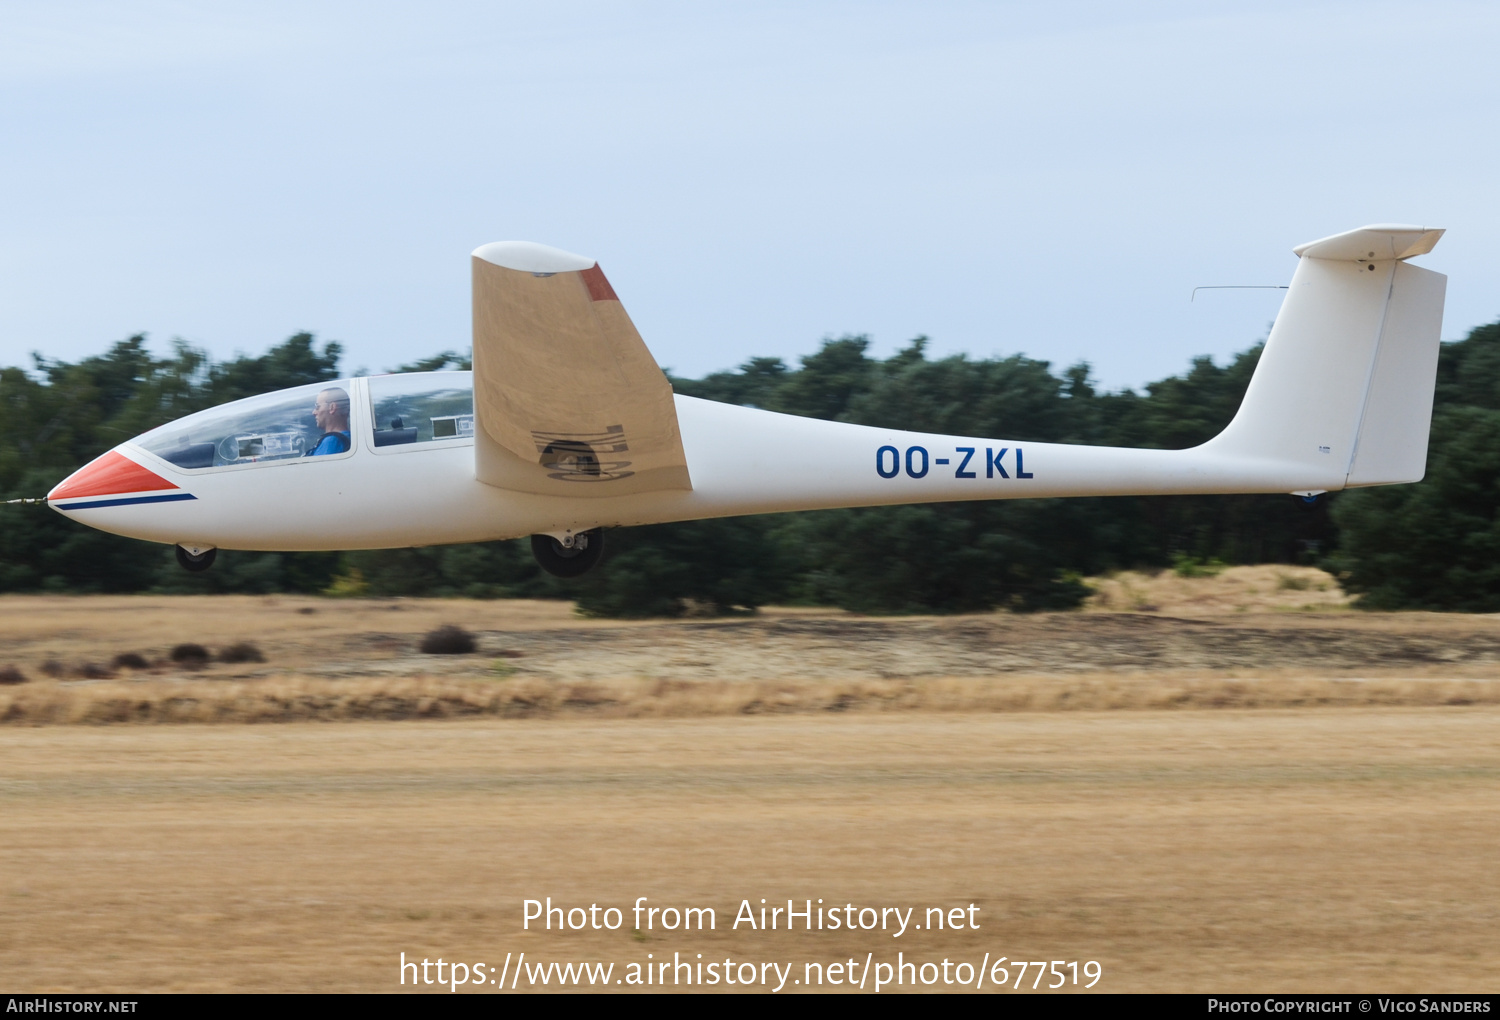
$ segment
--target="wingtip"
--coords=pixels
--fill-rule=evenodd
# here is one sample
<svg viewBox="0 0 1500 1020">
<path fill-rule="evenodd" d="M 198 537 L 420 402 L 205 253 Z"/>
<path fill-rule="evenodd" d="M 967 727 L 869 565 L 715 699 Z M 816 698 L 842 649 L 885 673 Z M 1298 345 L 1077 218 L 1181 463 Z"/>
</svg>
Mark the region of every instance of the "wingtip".
<svg viewBox="0 0 1500 1020">
<path fill-rule="evenodd" d="M 482 245 L 472 252 L 473 257 L 500 267 L 524 272 L 541 273 L 554 273 L 586 270 L 596 265 L 595 260 L 557 248 L 526 241 L 501 241 Z"/>
</svg>

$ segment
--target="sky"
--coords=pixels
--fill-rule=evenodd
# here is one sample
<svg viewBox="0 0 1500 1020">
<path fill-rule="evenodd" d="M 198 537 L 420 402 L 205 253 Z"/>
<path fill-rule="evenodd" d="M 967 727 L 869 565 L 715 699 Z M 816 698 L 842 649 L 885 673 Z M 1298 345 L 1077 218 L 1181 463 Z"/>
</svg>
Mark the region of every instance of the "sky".
<svg viewBox="0 0 1500 1020">
<path fill-rule="evenodd" d="M 1133 387 L 1186 370 L 1195 355 L 1225 359 L 1265 337 L 1282 290 L 1191 291 L 1198 285 L 1287 283 L 1296 244 L 1373 222 L 1445 227 L 1450 233 L 1420 264 L 1449 275 L 1445 340 L 1500 317 L 1498 202 L 1500 4 L 1444 2 L 1274 3 L 599 3 L 89 2 L 3 0 L 0 16 L 0 364 L 27 364 L 31 352 L 73 361 L 141 331 L 161 353 L 178 337 L 221 358 L 259 352 L 301 330 L 344 345 L 346 369 L 377 371 L 470 342 L 469 251 L 491 240 L 532 240 L 597 258 L 660 364 L 692 378 L 771 354 L 794 363 L 829 337 L 864 333 L 881 357 L 926 334 L 931 356 L 1032 356 L 1062 367 L 1086 360 L 1104 388 Z"/>
</svg>

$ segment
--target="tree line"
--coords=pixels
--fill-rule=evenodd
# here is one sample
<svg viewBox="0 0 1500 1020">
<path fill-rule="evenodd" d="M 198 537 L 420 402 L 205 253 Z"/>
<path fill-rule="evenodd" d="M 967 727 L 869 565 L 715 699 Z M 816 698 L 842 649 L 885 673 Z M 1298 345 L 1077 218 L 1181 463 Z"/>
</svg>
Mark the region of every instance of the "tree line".
<svg viewBox="0 0 1500 1020">
<path fill-rule="evenodd" d="M 1287 495 L 1108 497 L 913 505 L 734 518 L 612 530 L 603 567 L 577 581 L 562 582 L 538 570 L 524 541 L 345 553 L 222 553 L 213 571 L 196 576 L 180 571 L 169 548 L 95 532 L 40 506 L 0 505 L 0 591 L 103 592 L 323 592 L 338 594 L 574 598 L 584 611 L 604 616 L 742 612 L 769 603 L 832 605 L 870 613 L 1067 609 L 1088 595 L 1081 577 L 1117 569 L 1218 561 L 1229 563 L 1298 562 L 1328 566 L 1371 607 L 1495 611 L 1500 600 L 1500 325 L 1497 321 L 1442 349 L 1426 482 L 1335 494 L 1308 511 Z M 867 337 L 845 335 L 791 365 L 778 358 L 754 358 L 736 370 L 671 381 L 678 393 L 819 418 L 917 431 L 1030 441 L 1176 449 L 1203 443 L 1226 425 L 1238 407 L 1261 352 L 1258 344 L 1221 366 L 1202 356 L 1185 372 L 1133 390 L 1101 392 L 1084 362 L 1054 373 L 1049 363 L 1019 355 L 989 359 L 929 358 L 923 336 L 888 358 L 872 357 Z M 40 496 L 73 470 L 125 439 L 193 411 L 274 389 L 338 378 L 341 347 L 303 332 L 261 354 L 217 362 L 182 342 L 166 357 L 154 357 L 140 335 L 73 363 L 34 356 L 31 368 L 0 368 L 0 497 Z M 462 355 L 443 351 L 397 371 L 469 367 Z"/>
</svg>

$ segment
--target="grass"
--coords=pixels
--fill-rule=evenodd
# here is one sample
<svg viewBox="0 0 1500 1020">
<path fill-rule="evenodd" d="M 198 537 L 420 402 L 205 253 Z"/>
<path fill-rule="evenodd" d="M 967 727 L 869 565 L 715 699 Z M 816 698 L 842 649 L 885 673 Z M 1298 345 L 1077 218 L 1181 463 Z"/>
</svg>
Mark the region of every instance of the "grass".
<svg viewBox="0 0 1500 1020">
<path fill-rule="evenodd" d="M 818 961 L 979 961 L 998 957 L 1101 961 L 1104 992 L 1255 993 L 1492 991 L 1498 966 L 1494 848 L 1500 837 L 1500 708 L 1420 710 L 825 714 L 666 720 L 557 719 L 544 725 L 487 719 L 448 723 L 10 729 L 0 747 L 5 839 L 0 844 L 0 958 L 13 981 L 40 993 L 99 986 L 125 991 L 399 992 L 398 956 L 504 964 L 508 952 L 532 961 L 649 961 L 743 960 Z M 882 907 L 978 907 L 976 931 L 748 931 L 731 927 L 742 899 Z M 554 905 L 622 907 L 621 930 L 521 930 L 522 899 L 552 897 Z M 643 895 L 648 905 L 713 907 L 716 930 L 688 933 L 635 925 L 629 908 Z"/>
<path fill-rule="evenodd" d="M 1479 679 L 1365 679 L 1298 676 L 1220 677 L 1187 674 L 1105 674 L 1078 676 L 936 677 L 919 680 L 803 681 L 787 678 L 757 682 L 697 682 L 663 679 L 558 682 L 520 676 L 512 665 L 499 660 L 491 665 L 488 678 L 506 680 L 502 686 L 466 678 L 410 677 L 334 680 L 285 676 L 249 683 L 162 678 L 11 686 L 0 689 L 0 722 L 14 725 L 212 723 L 497 718 L 673 718 L 842 713 L 1004 713 L 1386 707 L 1431 707 L 1500 704 L 1500 683 Z"/>
<path fill-rule="evenodd" d="M 1162 572 L 1122 571 L 1089 581 L 1094 593 L 1086 605 L 1089 611 L 1159 612 L 1176 616 L 1202 616 L 1226 612 L 1274 612 L 1311 605 L 1322 611 L 1342 610 L 1352 604 L 1332 575 L 1315 568 L 1286 565 L 1226 566 L 1213 560 L 1205 563 L 1190 558 L 1179 560 L 1178 569 Z"/>
<path fill-rule="evenodd" d="M 0 606 L 0 633 L 15 680 L 0 686 L 0 722 L 12 725 L 210 723 L 497 718 L 648 718 L 834 714 L 1127 712 L 1275 708 L 1431 707 L 1496 704 L 1500 621 L 1484 616 L 1348 613 L 1340 591 L 1319 591 L 1329 575 L 1298 567 L 1235 567 L 1209 579 L 1128 573 L 1095 580 L 1096 602 L 1084 613 L 872 619 L 826 610 L 767 609 L 753 620 L 602 622 L 572 618 L 566 605 L 445 600 L 348 600 L 334 613 L 304 613 L 329 603 L 313 599 L 195 599 L 191 628 L 221 636 L 219 652 L 181 641 L 188 599 L 9 597 Z M 453 653 L 418 654 L 424 636 L 442 635 Z M 1278 575 L 1307 580 L 1307 587 L 1279 588 Z"/>
</svg>

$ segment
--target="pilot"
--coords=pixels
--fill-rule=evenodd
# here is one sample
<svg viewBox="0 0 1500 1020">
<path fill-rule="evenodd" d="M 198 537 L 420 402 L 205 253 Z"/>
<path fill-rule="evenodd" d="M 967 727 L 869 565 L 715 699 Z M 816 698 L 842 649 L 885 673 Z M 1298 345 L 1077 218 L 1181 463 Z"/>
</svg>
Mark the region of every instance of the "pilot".
<svg viewBox="0 0 1500 1020">
<path fill-rule="evenodd" d="M 337 387 L 330 387 L 321 391 L 317 396 L 313 412 L 316 425 L 323 433 L 316 445 L 305 456 L 313 456 L 346 453 L 352 446 L 349 421 L 350 397 L 344 389 Z"/>
</svg>

